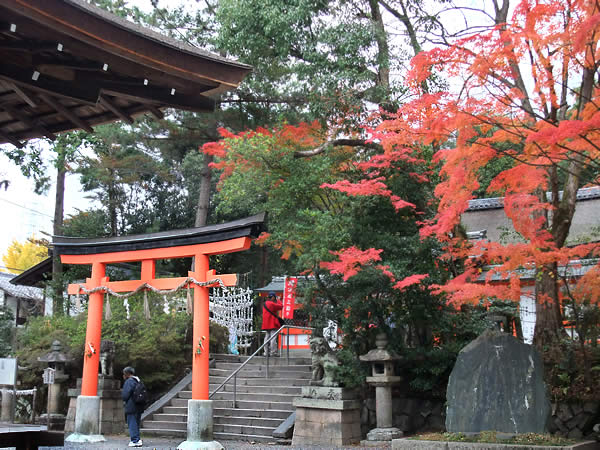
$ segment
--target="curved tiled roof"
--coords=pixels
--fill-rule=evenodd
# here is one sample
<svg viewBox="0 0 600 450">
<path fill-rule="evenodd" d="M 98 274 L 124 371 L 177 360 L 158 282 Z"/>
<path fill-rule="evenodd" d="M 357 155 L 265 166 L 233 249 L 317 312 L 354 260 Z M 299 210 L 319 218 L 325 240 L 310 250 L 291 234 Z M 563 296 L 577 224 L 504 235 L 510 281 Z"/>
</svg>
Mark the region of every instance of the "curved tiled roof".
<svg viewBox="0 0 600 450">
<path fill-rule="evenodd" d="M 469 205 L 466 211 L 471 211 L 493 209 L 500 209 L 504 207 L 503 203 L 504 199 L 503 197 L 475 199 L 469 201 Z M 589 188 L 583 188 L 578 190 L 577 195 L 577 201 L 580 201 L 600 198 L 600 187 L 593 187 Z M 552 197 L 548 194 L 550 199 Z M 562 198 L 562 192 L 560 194 Z"/>
<path fill-rule="evenodd" d="M 0 272 L 0 289 L 9 295 L 17 298 L 33 300 L 43 300 L 44 298 L 43 290 L 39 288 L 11 284 L 10 280 L 14 278 L 16 275 L 8 273 L 4 273 Z"/>
</svg>

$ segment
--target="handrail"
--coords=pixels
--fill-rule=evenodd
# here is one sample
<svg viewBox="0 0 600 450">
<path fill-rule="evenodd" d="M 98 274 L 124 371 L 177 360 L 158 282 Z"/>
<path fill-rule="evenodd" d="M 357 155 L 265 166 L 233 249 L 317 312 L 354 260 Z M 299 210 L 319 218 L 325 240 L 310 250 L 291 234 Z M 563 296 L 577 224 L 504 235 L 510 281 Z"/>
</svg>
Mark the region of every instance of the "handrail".
<svg viewBox="0 0 600 450">
<path fill-rule="evenodd" d="M 287 364 L 289 365 L 289 328 L 311 330 L 314 328 L 310 327 L 296 326 L 284 324 L 267 340 L 243 363 L 220 384 L 213 392 L 209 394 L 209 399 L 218 392 L 234 377 L 233 408 L 237 408 L 236 400 L 237 380 L 237 374 L 256 356 L 274 339 L 278 337 L 281 332 L 284 328 L 288 328 L 287 339 Z M 267 357 L 266 374 L 265 378 L 269 378 L 269 355 L 267 351 L 266 359 Z"/>
</svg>

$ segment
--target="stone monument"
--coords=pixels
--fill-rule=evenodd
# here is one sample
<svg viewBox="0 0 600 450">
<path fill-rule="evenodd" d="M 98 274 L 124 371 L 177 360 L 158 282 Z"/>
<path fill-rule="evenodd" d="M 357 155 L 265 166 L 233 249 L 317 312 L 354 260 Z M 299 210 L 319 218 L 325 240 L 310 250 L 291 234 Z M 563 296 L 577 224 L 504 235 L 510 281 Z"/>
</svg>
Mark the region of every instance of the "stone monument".
<svg viewBox="0 0 600 450">
<path fill-rule="evenodd" d="M 543 377 L 543 363 L 540 355 L 532 346 L 521 342 L 509 334 L 488 330 L 460 351 L 450 377 L 447 389 L 447 402 L 446 429 L 451 432 L 478 432 L 492 430 L 507 433 L 545 433 L 551 409 Z"/>
<path fill-rule="evenodd" d="M 360 356 L 360 360 L 371 363 L 372 369 L 372 375 L 366 378 L 366 382 L 376 388 L 376 415 L 377 427 L 368 432 L 367 439 L 364 444 L 386 441 L 402 437 L 403 433 L 400 429 L 393 427 L 392 406 L 392 385 L 401 381 L 401 377 L 394 374 L 394 363 L 401 358 L 386 349 L 388 343 L 387 336 L 383 333 L 379 333 L 376 338 L 376 349 L 371 350 L 365 355 Z"/>
<path fill-rule="evenodd" d="M 361 403 L 356 392 L 339 386 L 334 377 L 333 368 L 339 364 L 336 356 L 324 339 L 319 337 L 311 338 L 312 363 L 312 371 L 311 386 L 302 387 L 302 397 L 293 399 L 296 410 L 296 415 L 292 445 L 311 445 L 334 446 L 348 445 L 358 443 L 361 437 L 360 416 Z"/>
<path fill-rule="evenodd" d="M 39 419 L 41 423 L 48 423 L 49 429 L 60 430 L 64 428 L 66 417 L 61 412 L 60 403 L 63 391 L 63 383 L 69 379 L 68 375 L 64 371 L 66 363 L 72 360 L 62 352 L 62 344 L 57 340 L 52 342 L 50 353 L 38 358 L 38 361 L 47 363 L 49 368 L 54 371 L 53 376 L 53 383 L 48 384 L 48 409 L 46 414 L 42 414 Z"/>
<path fill-rule="evenodd" d="M 124 418 L 123 402 L 121 397 L 120 380 L 113 379 L 114 342 L 102 340 L 100 345 L 101 349 L 100 359 L 102 372 L 98 377 L 98 391 L 97 395 L 99 398 L 99 435 L 122 434 L 126 429 Z M 65 433 L 71 433 L 75 431 L 75 423 L 77 403 L 77 399 L 81 392 L 81 387 L 82 379 L 78 378 L 76 388 L 68 390 L 68 395 L 70 399 L 65 426 Z"/>
</svg>

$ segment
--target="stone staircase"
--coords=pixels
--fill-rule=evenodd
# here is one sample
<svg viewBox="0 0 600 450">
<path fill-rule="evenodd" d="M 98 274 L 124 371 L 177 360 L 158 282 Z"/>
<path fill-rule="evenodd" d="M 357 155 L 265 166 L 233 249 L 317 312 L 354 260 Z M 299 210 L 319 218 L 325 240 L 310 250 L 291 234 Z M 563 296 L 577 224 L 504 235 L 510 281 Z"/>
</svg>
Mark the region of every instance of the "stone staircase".
<svg viewBox="0 0 600 450">
<path fill-rule="evenodd" d="M 233 408 L 233 379 L 213 397 L 213 432 L 215 440 L 241 440 L 259 442 L 274 442 L 273 431 L 294 411 L 293 398 L 300 396 L 302 386 L 308 386 L 311 374 L 309 357 L 290 357 L 290 366 L 287 365 L 287 358 L 269 358 L 269 378 L 266 378 L 266 357 L 256 357 L 238 373 L 236 397 L 237 408 Z M 191 396 L 191 384 L 183 388 L 164 407 L 142 419 L 141 435 L 149 434 L 187 437 L 187 403 Z M 214 354 L 215 364 L 210 370 L 209 389 L 211 393 L 235 370 L 248 358 L 244 356 Z"/>
</svg>

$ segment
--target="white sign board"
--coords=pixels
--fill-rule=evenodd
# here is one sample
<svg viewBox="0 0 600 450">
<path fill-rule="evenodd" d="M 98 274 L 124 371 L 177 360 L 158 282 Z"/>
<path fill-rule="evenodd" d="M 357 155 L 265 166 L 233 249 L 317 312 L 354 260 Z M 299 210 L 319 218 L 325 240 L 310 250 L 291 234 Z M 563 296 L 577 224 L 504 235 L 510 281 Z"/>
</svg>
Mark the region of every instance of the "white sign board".
<svg viewBox="0 0 600 450">
<path fill-rule="evenodd" d="M 13 386 L 16 384 L 17 370 L 17 358 L 0 358 L 0 385 L 8 385 Z"/>
<path fill-rule="evenodd" d="M 55 369 L 51 368 L 46 368 L 43 373 L 43 380 L 44 384 L 54 384 L 55 376 Z"/>
</svg>

